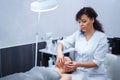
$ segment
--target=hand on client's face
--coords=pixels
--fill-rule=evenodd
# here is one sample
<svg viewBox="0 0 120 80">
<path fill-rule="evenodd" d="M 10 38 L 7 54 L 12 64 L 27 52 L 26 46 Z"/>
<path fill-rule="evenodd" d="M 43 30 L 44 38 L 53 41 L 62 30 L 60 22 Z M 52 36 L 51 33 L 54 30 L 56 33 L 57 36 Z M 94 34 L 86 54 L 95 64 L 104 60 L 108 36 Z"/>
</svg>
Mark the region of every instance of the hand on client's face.
<svg viewBox="0 0 120 80">
<path fill-rule="evenodd" d="M 56 66 L 59 68 L 63 68 L 64 62 L 59 63 L 61 62 L 56 62 Z"/>
<path fill-rule="evenodd" d="M 56 62 L 56 66 L 60 68 L 64 65 L 64 60 L 65 62 L 64 55 L 62 54 L 58 54 Z"/>
<path fill-rule="evenodd" d="M 72 61 L 67 61 L 67 63 L 66 61 L 64 65 L 66 70 L 69 71 L 74 71 L 77 67 L 76 66 L 76 62 Z"/>
<path fill-rule="evenodd" d="M 64 67 L 64 64 L 68 63 L 72 60 L 68 57 L 64 57 L 64 61 L 60 62 L 57 62 L 56 60 L 56 64 L 59 68 Z"/>
<path fill-rule="evenodd" d="M 70 72 L 75 71 L 76 67 L 74 65 L 74 61 L 70 61 L 72 60 L 68 57 L 64 57 L 64 62 L 61 63 L 57 62 L 56 61 L 56 65 L 58 68 L 63 70 L 63 72 Z"/>
</svg>

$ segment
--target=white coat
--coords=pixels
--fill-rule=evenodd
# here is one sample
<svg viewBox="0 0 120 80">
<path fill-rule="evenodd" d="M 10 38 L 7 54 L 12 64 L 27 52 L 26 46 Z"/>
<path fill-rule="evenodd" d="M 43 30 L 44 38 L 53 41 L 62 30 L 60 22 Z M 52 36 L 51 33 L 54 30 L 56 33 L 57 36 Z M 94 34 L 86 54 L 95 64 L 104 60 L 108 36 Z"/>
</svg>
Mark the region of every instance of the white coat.
<svg viewBox="0 0 120 80">
<path fill-rule="evenodd" d="M 85 36 L 80 31 L 76 31 L 76 32 L 62 40 L 63 41 L 59 41 L 64 45 L 64 47 L 68 48 L 73 47 L 75 48 L 75 61 L 81 62 L 85 62 L 92 61 L 96 63 L 98 67 L 94 68 L 90 68 L 78 67 L 76 71 L 71 74 L 72 78 L 72 80 L 106 80 L 106 70 L 104 66 L 103 62 L 107 53 L 108 49 L 107 36 L 103 33 L 99 31 L 95 31 L 91 38 L 87 41 Z"/>
</svg>

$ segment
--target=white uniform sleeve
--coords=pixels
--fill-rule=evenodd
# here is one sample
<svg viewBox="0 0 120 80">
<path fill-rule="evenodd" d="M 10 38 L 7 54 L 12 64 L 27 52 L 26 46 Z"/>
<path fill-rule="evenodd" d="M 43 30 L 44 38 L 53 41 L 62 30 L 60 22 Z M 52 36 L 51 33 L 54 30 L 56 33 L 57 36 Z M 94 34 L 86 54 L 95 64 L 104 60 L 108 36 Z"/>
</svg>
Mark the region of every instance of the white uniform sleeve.
<svg viewBox="0 0 120 80">
<path fill-rule="evenodd" d="M 60 41 L 60 43 L 62 43 L 66 49 L 67 48 L 74 47 L 75 43 L 75 39 L 77 32 L 76 32 L 71 35 L 67 37 Z"/>
<path fill-rule="evenodd" d="M 93 57 L 93 62 L 95 62 L 99 67 L 101 64 L 104 60 L 108 51 L 108 44 L 107 37 L 105 36 L 103 37 L 102 37 L 98 44 L 98 45 Z"/>
</svg>

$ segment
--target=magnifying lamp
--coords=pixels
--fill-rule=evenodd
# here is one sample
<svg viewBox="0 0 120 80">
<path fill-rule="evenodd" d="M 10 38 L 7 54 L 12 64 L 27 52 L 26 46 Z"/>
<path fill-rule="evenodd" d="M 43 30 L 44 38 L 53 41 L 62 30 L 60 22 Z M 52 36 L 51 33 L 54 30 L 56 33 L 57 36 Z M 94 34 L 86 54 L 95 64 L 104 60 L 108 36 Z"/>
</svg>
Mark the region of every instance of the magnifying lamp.
<svg viewBox="0 0 120 80">
<path fill-rule="evenodd" d="M 38 25 L 40 21 L 40 16 L 41 12 L 46 12 L 54 10 L 58 7 L 57 1 L 55 0 L 37 0 L 35 1 L 30 4 L 31 10 L 31 11 L 39 13 L 38 14 Z M 35 45 L 36 43 L 35 54 L 35 66 L 37 66 L 37 57 L 38 53 L 37 55 L 38 45 L 38 34 L 39 36 L 38 31 L 36 31 L 36 41 Z"/>
</svg>

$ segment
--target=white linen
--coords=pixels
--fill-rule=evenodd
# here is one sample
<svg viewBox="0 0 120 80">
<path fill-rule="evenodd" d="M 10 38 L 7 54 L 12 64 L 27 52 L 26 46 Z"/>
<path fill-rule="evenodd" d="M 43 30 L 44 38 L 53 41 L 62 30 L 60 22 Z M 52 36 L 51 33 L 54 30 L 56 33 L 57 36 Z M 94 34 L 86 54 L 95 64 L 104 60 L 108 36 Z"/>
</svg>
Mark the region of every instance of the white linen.
<svg viewBox="0 0 120 80">
<path fill-rule="evenodd" d="M 13 74 L 0 78 L 0 80 L 59 80 L 61 77 L 59 73 L 54 69 L 53 68 L 41 67 L 35 66 L 37 67 L 34 67 L 30 70 L 26 72 L 22 73 L 24 72 L 16 73 Z"/>
</svg>

